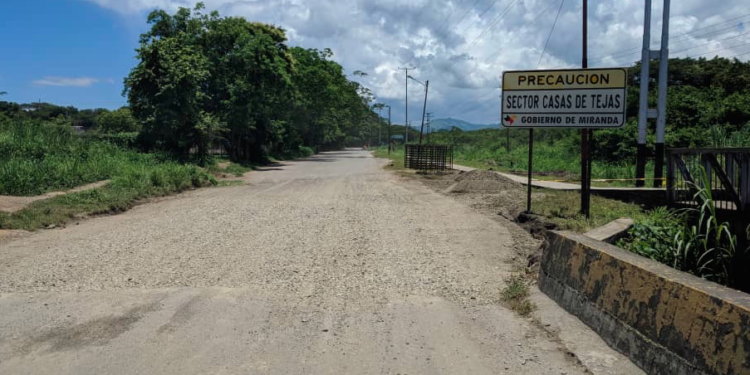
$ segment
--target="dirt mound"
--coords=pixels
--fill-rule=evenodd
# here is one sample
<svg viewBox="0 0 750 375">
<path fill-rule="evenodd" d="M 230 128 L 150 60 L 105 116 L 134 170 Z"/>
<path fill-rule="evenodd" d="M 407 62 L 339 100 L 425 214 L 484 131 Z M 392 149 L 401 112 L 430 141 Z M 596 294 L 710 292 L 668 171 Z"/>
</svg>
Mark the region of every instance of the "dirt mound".
<svg viewBox="0 0 750 375">
<path fill-rule="evenodd" d="M 450 188 L 450 192 L 458 194 L 473 193 L 497 194 L 503 191 L 522 191 L 522 185 L 498 174 L 492 171 L 482 170 L 475 170 L 470 172 L 461 174 L 455 180 L 457 183 Z"/>
<path fill-rule="evenodd" d="M 473 171 L 462 173 L 458 175 L 455 179 L 456 181 L 473 180 L 493 180 L 497 181 L 506 179 L 494 171 L 486 170 L 473 170 Z"/>
</svg>

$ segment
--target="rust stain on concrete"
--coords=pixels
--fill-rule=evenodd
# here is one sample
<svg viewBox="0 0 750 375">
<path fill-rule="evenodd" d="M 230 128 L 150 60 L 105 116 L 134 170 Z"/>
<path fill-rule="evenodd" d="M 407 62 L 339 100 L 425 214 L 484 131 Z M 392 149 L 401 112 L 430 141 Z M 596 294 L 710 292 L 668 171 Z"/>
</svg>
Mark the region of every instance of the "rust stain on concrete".
<svg viewBox="0 0 750 375">
<path fill-rule="evenodd" d="M 555 232 L 550 235 L 550 245 L 542 259 L 542 272 L 582 294 L 601 311 L 613 316 L 621 322 L 706 373 L 721 374 L 750 374 L 750 296 L 672 269 L 613 246 L 578 234 Z"/>
</svg>

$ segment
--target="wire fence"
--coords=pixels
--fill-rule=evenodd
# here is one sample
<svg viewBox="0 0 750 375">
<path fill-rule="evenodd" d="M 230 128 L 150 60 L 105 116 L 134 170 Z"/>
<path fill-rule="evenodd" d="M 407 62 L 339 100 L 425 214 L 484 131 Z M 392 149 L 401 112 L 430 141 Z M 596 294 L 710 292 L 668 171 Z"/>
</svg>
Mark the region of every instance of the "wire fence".
<svg viewBox="0 0 750 375">
<path fill-rule="evenodd" d="M 405 150 L 405 160 L 404 164 L 406 168 L 420 170 L 442 170 L 453 169 L 453 150 L 452 146 L 446 145 L 406 145 Z"/>
</svg>

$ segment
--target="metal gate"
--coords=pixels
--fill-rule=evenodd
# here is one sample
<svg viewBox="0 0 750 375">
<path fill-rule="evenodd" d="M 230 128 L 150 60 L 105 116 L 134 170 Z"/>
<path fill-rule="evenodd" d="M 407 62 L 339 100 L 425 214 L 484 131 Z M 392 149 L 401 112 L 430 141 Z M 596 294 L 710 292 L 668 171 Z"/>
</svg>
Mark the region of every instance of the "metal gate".
<svg viewBox="0 0 750 375">
<path fill-rule="evenodd" d="M 405 145 L 405 167 L 418 170 L 440 170 L 453 169 L 453 153 L 452 146 L 444 145 Z"/>
</svg>

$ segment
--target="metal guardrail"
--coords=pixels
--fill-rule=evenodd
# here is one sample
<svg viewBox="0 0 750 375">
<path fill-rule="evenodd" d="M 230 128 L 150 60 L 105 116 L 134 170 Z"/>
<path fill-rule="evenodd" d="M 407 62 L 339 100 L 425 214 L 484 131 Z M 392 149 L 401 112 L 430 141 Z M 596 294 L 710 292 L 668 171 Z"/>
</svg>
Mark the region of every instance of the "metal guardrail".
<svg viewBox="0 0 750 375">
<path fill-rule="evenodd" d="M 694 198 L 697 186 L 710 189 L 717 209 L 727 211 L 750 212 L 750 148 L 711 149 L 667 149 L 667 191 L 668 203 L 672 206 L 693 207 L 699 204 Z M 703 186 L 701 174 L 701 166 L 706 172 L 708 186 Z"/>
<path fill-rule="evenodd" d="M 453 151 L 452 146 L 446 145 L 405 145 L 405 167 L 418 170 L 440 170 L 453 169 Z"/>
</svg>

